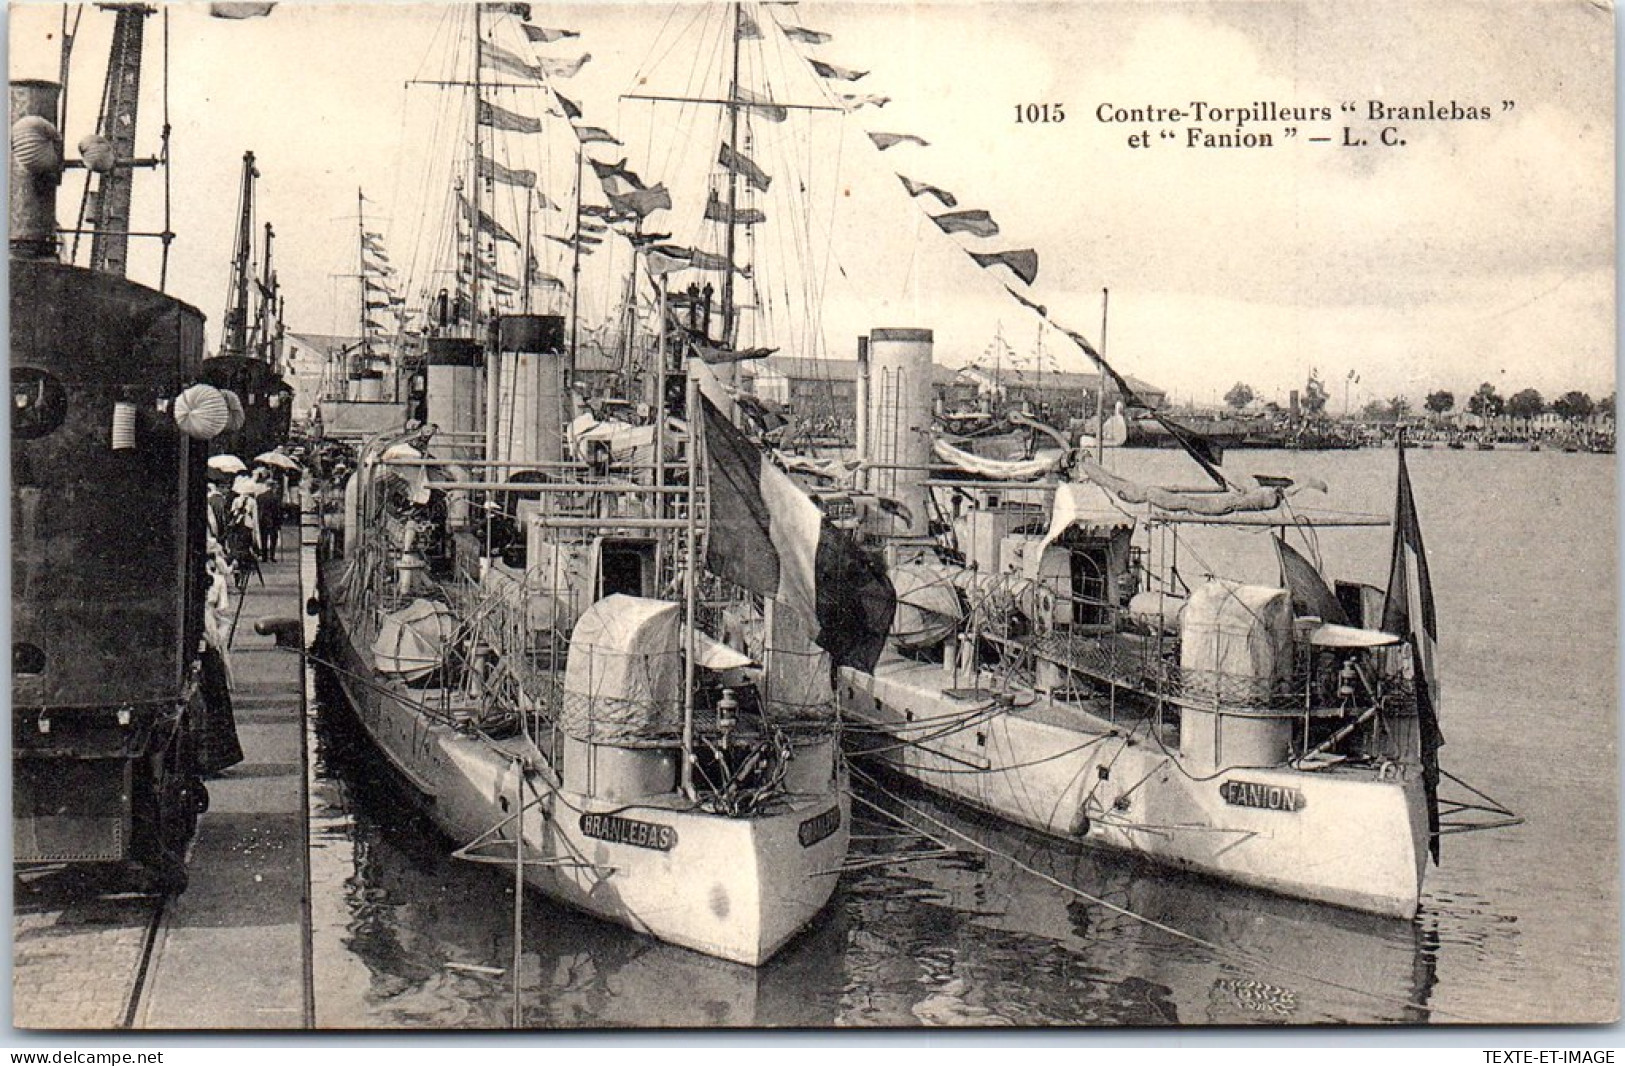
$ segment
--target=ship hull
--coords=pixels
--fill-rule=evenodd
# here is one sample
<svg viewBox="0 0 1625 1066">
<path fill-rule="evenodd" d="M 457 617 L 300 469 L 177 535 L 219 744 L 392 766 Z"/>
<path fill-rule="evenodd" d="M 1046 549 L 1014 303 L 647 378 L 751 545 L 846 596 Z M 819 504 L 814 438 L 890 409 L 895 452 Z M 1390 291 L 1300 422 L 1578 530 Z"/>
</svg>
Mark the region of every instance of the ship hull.
<svg viewBox="0 0 1625 1066">
<path fill-rule="evenodd" d="M 844 713 L 856 730 L 873 730 L 887 766 L 917 783 L 996 816 L 1050 835 L 1143 856 L 1155 862 L 1279 894 L 1399 918 L 1411 918 L 1418 908 L 1428 833 L 1425 793 L 1419 776 L 1344 769 L 1307 772 L 1276 768 L 1235 768 L 1201 776 L 1185 771 L 1177 752 L 1158 742 L 1145 723 L 1113 722 L 1082 706 L 1047 702 L 977 713 L 989 700 L 948 696 L 942 667 L 889 658 L 872 675 L 843 670 L 840 687 Z M 912 723 L 948 723 L 966 721 L 961 729 Z"/>
<path fill-rule="evenodd" d="M 512 828 L 520 808 L 525 882 L 552 900 L 664 941 L 743 965 L 760 966 L 811 923 L 832 896 L 850 839 L 850 802 L 843 769 L 832 774 L 827 791 L 799 793 L 759 817 L 727 817 L 687 808 L 670 794 L 638 798 L 597 798 L 564 788 L 535 746 L 519 737 L 495 740 L 460 730 L 423 710 L 425 693 L 380 676 L 352 642 L 352 632 L 323 582 L 323 645 L 348 704 L 364 731 L 464 857 L 513 869 L 517 849 Z"/>
</svg>

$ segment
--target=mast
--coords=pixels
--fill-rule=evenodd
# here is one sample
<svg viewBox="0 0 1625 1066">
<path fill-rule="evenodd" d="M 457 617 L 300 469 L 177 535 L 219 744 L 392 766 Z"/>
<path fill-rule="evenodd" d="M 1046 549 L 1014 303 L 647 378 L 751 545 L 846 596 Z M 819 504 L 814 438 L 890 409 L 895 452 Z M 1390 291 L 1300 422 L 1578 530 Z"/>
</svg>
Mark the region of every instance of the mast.
<svg viewBox="0 0 1625 1066">
<path fill-rule="evenodd" d="M 254 208 L 254 181 L 258 175 L 253 151 L 246 151 L 243 157 L 239 204 L 239 215 L 232 267 L 232 285 L 228 298 L 228 305 L 223 317 L 222 354 L 243 355 L 249 350 L 249 289 L 252 276 L 252 231 Z"/>
<path fill-rule="evenodd" d="M 1097 373 L 1100 385 L 1100 392 L 1096 415 L 1096 462 L 1104 466 L 1104 433 L 1105 417 L 1104 410 L 1106 395 L 1106 374 L 1103 366 L 1097 366 Z M 1107 342 L 1107 319 L 1109 303 L 1109 289 L 1102 288 L 1102 316 L 1100 354 L 1103 362 L 1105 357 Z"/>
<path fill-rule="evenodd" d="M 476 2 L 473 6 L 474 29 L 473 78 L 474 107 L 473 112 L 473 155 L 471 200 L 472 216 L 470 223 L 472 246 L 471 250 L 470 313 L 471 337 L 478 341 L 480 321 L 480 232 L 482 216 L 482 181 L 479 164 L 481 156 L 480 125 L 480 111 L 482 103 L 482 77 L 483 29 L 480 4 Z"/>
<path fill-rule="evenodd" d="M 532 250 L 533 188 L 527 187 L 525 201 L 525 217 L 523 259 L 521 270 L 522 312 L 528 315 L 532 309 L 531 289 L 532 281 L 531 266 L 533 254 Z"/>
<path fill-rule="evenodd" d="M 738 190 L 738 175 L 735 167 L 724 167 L 727 174 L 727 206 L 728 216 L 725 226 L 725 268 L 721 291 L 722 329 L 720 343 L 724 348 L 734 348 L 735 315 L 733 294 Z M 741 10 L 740 3 L 731 4 L 732 23 L 731 36 L 731 67 L 727 107 L 729 126 L 729 150 L 738 154 L 741 150 L 738 141 L 739 119 L 739 81 Z M 737 364 L 730 364 L 732 370 Z"/>
<path fill-rule="evenodd" d="M 357 275 L 360 280 L 360 297 L 358 303 L 358 322 L 362 359 L 369 370 L 372 355 L 368 330 L 367 301 L 368 288 L 367 279 L 367 267 L 365 255 L 365 235 L 364 208 L 365 200 L 362 189 L 358 186 L 357 192 L 358 208 L 357 218 L 358 232 L 358 260 Z"/>
<path fill-rule="evenodd" d="M 579 296 L 581 268 L 582 193 L 584 162 L 584 147 L 578 140 L 576 154 L 575 215 L 572 243 L 571 292 L 569 317 L 570 323 L 570 334 L 568 360 L 565 369 L 565 389 L 571 388 L 575 383 L 577 360 Z"/>
</svg>

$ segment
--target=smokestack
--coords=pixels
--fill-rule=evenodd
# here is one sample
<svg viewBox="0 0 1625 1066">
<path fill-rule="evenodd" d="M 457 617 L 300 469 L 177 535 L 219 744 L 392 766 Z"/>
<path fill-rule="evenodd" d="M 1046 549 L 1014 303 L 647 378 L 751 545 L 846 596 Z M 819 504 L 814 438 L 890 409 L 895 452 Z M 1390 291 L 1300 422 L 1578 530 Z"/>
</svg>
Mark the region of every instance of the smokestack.
<svg viewBox="0 0 1625 1066">
<path fill-rule="evenodd" d="M 56 191 L 62 175 L 63 156 L 61 135 L 55 124 L 61 89 L 57 83 L 37 80 L 13 80 L 10 87 L 11 156 L 9 225 L 12 255 L 25 258 L 53 259 L 57 256 Z"/>
<path fill-rule="evenodd" d="M 927 531 L 927 493 L 923 484 L 932 456 L 932 383 L 933 331 L 913 328 L 879 328 L 870 332 L 868 348 L 869 379 L 865 433 L 871 460 L 885 466 L 871 471 L 870 489 L 902 502 L 910 512 L 909 533 L 919 535 Z"/>
</svg>

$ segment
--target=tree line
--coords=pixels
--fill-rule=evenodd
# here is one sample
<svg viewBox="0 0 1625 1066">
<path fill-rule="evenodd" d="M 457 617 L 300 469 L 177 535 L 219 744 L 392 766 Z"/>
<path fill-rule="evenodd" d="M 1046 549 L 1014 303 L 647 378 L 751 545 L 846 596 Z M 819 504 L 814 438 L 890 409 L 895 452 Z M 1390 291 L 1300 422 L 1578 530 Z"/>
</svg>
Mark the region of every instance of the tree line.
<svg viewBox="0 0 1625 1066">
<path fill-rule="evenodd" d="M 1567 421 L 1584 421 L 1597 415 L 1612 416 L 1615 410 L 1615 394 L 1611 393 L 1600 399 L 1594 399 L 1584 391 L 1570 390 L 1549 401 L 1536 389 L 1526 388 L 1504 398 L 1492 383 L 1484 382 L 1466 399 L 1463 409 L 1469 414 L 1487 418 L 1504 416 L 1525 421 L 1550 412 Z M 1401 421 L 1414 412 L 1413 402 L 1401 394 L 1385 400 L 1373 400 L 1362 406 L 1361 415 L 1369 421 Z M 1324 412 L 1330 393 L 1313 373 L 1300 399 L 1303 410 L 1312 417 Z M 1435 416 L 1444 416 L 1457 409 L 1457 397 L 1451 390 L 1437 390 L 1427 395 L 1422 408 Z M 1256 397 L 1255 389 L 1238 381 L 1224 396 L 1226 404 L 1239 411 L 1253 402 Z"/>
</svg>

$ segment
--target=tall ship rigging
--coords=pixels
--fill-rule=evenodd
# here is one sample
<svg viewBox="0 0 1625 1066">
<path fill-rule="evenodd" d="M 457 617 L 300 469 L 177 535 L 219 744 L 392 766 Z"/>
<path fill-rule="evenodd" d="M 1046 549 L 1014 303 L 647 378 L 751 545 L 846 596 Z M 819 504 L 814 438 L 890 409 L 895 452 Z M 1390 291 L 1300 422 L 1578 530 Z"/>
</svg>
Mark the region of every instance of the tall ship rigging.
<svg viewBox="0 0 1625 1066">
<path fill-rule="evenodd" d="M 830 683 L 835 663 L 867 667 L 890 620 L 890 586 L 782 472 L 767 464 L 702 390 L 692 355 L 659 320 L 646 365 L 660 381 L 644 423 L 572 419 L 573 330 L 565 315 L 528 312 L 537 284 L 533 218 L 503 219 L 498 187 L 529 206 L 546 199 L 544 184 L 503 154 L 543 131 L 522 100 L 554 112 L 580 174 L 583 144 L 613 135 L 582 122 L 580 108 L 550 88 L 549 79 L 584 63 L 536 48 L 575 36 L 531 23 L 523 4 L 458 9 L 462 68 L 436 85 L 460 99 L 465 131 L 436 259 L 459 284 L 426 287 L 427 305 L 411 325 L 425 340 L 425 422 L 374 436 L 361 446 L 321 552 L 322 650 L 363 727 L 464 858 L 496 864 L 557 901 L 661 939 L 746 965 L 763 964 L 814 918 L 831 896 L 845 861 L 852 817 Z M 587 239 L 609 240 L 608 221 L 592 227 L 577 184 L 574 231 L 561 244 L 578 263 Z M 637 235 L 660 195 L 614 219 Z"/>
</svg>

